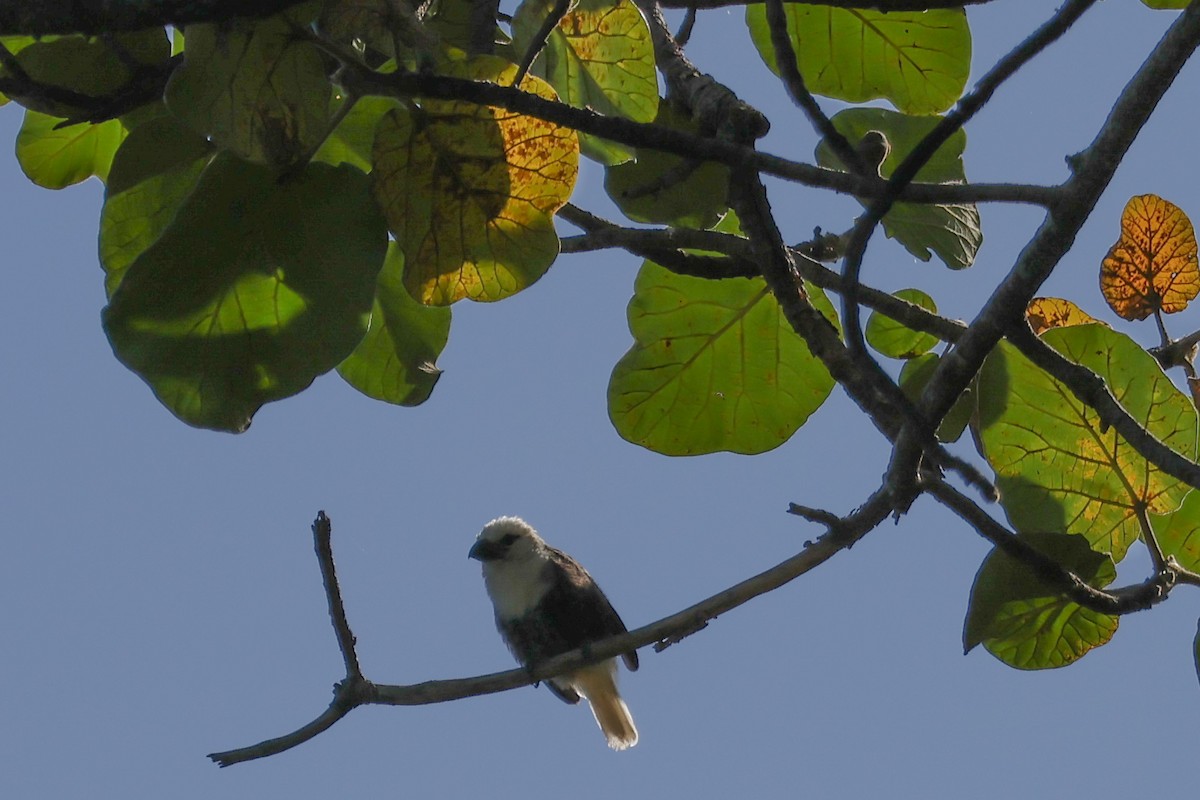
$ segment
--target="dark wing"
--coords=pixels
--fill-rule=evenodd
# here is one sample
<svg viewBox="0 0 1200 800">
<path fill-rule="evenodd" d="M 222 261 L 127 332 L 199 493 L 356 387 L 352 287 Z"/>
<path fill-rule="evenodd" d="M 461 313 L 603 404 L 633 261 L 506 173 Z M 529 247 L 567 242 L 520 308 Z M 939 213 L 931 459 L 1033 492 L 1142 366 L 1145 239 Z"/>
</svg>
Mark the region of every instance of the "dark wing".
<svg viewBox="0 0 1200 800">
<path fill-rule="evenodd" d="M 552 564 L 557 567 L 555 579 L 541 605 L 548 607 L 551 625 L 563 632 L 564 647 L 554 654 L 578 648 L 590 642 L 627 632 L 626 626 L 599 586 L 585 569 L 567 554 L 549 546 Z M 621 655 L 627 667 L 632 671 L 638 669 L 638 658 L 635 649 Z"/>
<path fill-rule="evenodd" d="M 523 664 L 528 666 L 616 634 L 627 632 L 625 625 L 604 594 L 585 569 L 567 555 L 553 548 L 549 548 L 552 558 L 546 569 L 551 571 L 549 586 L 541 601 L 523 617 L 512 619 L 496 619 L 497 626 L 512 653 Z M 567 686 L 550 686 L 557 696 L 569 703 L 578 702 L 579 696 Z M 632 671 L 639 667 L 636 650 L 621 654 L 625 664 Z"/>
</svg>

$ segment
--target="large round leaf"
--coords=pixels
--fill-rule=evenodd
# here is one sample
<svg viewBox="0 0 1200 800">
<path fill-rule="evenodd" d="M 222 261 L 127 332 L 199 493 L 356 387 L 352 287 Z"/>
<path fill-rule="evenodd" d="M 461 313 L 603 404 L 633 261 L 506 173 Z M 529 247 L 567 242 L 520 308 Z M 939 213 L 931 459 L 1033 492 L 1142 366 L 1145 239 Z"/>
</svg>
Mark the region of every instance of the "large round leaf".
<svg viewBox="0 0 1200 800">
<path fill-rule="evenodd" d="M 1120 562 L 1129 546 L 1141 536 L 1137 510 L 1143 507 L 1154 513 L 1166 513 L 1179 506 L 1189 487 L 1146 461 L 1113 429 L 1102 426 L 1096 412 L 1010 346 L 1002 343 L 985 363 L 980 375 L 979 412 L 984 453 L 996 473 L 1004 507 L 1013 525 L 1022 531 L 1052 530 L 1083 534 L 1097 551 L 1109 553 Z M 1153 358 L 1129 338 L 1102 325 L 1090 324 L 1051 329 L 1042 338 L 1066 357 L 1098 373 L 1125 409 L 1166 445 L 1190 455 L 1196 448 L 1196 411 L 1187 397 L 1170 381 Z"/>
<path fill-rule="evenodd" d="M 779 446 L 825 401 L 834 384 L 832 378 L 791 327 L 762 279 L 707 280 L 675 274 L 650 261 L 640 271 L 627 315 L 636 344 L 615 366 L 608 389 L 609 416 L 621 437 L 667 455 L 690 455 L 720 451 L 759 453 Z M 832 307 L 816 287 L 809 286 L 810 297 L 827 316 L 834 318 Z"/>
<path fill-rule="evenodd" d="M 1119 618 L 1082 607 L 1039 579 L 1028 566 L 997 548 L 986 557 L 974 581 L 964 632 L 964 650 L 968 652 L 980 642 L 999 660 L 1018 669 L 1040 669 L 1062 667 L 1074 662 L 1091 650 L 1108 642 L 1118 627 Z M 1052 533 L 1033 533 L 1022 535 L 1029 544 L 1083 578 L 1090 585 L 1100 589 L 1115 580 L 1116 570 L 1111 558 L 1091 549 L 1084 537 Z"/>
<path fill-rule="evenodd" d="M 385 227 L 370 196 L 367 178 L 357 169 L 315 163 L 281 183 L 272 170 L 223 154 L 214 159 L 158 239 L 130 265 L 103 314 L 104 325 L 118 359 L 140 375 L 172 412 L 189 424 L 231 431 L 243 431 L 261 404 L 295 394 L 347 357 L 365 334 L 375 292 L 375 279 L 385 256 Z"/>
<path fill-rule="evenodd" d="M 889 99 L 900 111 L 913 114 L 933 114 L 949 109 L 961 95 L 970 71 L 971 39 L 965 12 L 962 8 L 921 11 L 893 11 L 870 9 L 844 9 L 812 4 L 784 3 L 786 23 L 799 68 L 809 91 L 855 103 L 881 98 Z M 764 4 L 747 4 L 746 19 L 754 42 L 769 68 L 778 71 Z"/>
</svg>

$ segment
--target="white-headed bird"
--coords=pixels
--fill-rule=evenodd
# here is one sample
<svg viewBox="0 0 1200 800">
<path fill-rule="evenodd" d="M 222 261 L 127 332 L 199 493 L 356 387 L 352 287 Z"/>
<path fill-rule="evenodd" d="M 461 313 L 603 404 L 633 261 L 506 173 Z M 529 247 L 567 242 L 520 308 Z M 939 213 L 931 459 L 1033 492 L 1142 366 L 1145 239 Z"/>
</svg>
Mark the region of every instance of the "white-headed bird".
<svg viewBox="0 0 1200 800">
<path fill-rule="evenodd" d="M 628 630 L 590 574 L 570 556 L 546 544 L 532 527 L 518 517 L 502 517 L 489 522 L 480 533 L 468 556 L 481 561 L 485 587 L 494 607 L 496 626 L 512 654 L 528 668 L 552 657 Z M 572 705 L 586 698 L 610 748 L 621 751 L 637 744 L 638 732 L 616 685 L 617 662 L 615 658 L 549 679 L 546 684 L 557 697 Z M 637 670 L 639 659 L 635 650 L 621 655 L 629 671 Z"/>
</svg>

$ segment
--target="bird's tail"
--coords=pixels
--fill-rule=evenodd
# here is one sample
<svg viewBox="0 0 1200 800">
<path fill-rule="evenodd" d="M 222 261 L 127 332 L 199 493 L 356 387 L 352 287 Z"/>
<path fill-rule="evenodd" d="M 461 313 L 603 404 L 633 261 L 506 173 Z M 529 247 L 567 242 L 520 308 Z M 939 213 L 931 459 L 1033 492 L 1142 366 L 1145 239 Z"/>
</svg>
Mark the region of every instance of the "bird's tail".
<svg viewBox="0 0 1200 800">
<path fill-rule="evenodd" d="M 638 733 L 628 708 L 620 696 L 616 684 L 616 660 L 585 667 L 572 675 L 572 683 L 579 694 L 588 700 L 596 720 L 607 740 L 608 746 L 615 750 L 624 750 L 638 744 Z"/>
</svg>

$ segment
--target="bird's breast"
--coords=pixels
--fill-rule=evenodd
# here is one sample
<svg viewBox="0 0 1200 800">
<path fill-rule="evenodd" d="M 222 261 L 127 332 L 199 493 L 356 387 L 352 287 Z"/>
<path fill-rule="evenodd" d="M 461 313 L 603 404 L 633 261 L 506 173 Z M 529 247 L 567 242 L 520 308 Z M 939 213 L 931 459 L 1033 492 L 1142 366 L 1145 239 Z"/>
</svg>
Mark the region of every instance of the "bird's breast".
<svg viewBox="0 0 1200 800">
<path fill-rule="evenodd" d="M 483 570 L 485 586 L 499 619 L 516 619 L 524 616 L 542 600 L 549 588 L 549 582 L 545 573 L 546 562 L 540 558 L 514 563 L 499 561 L 485 564 Z"/>
</svg>

